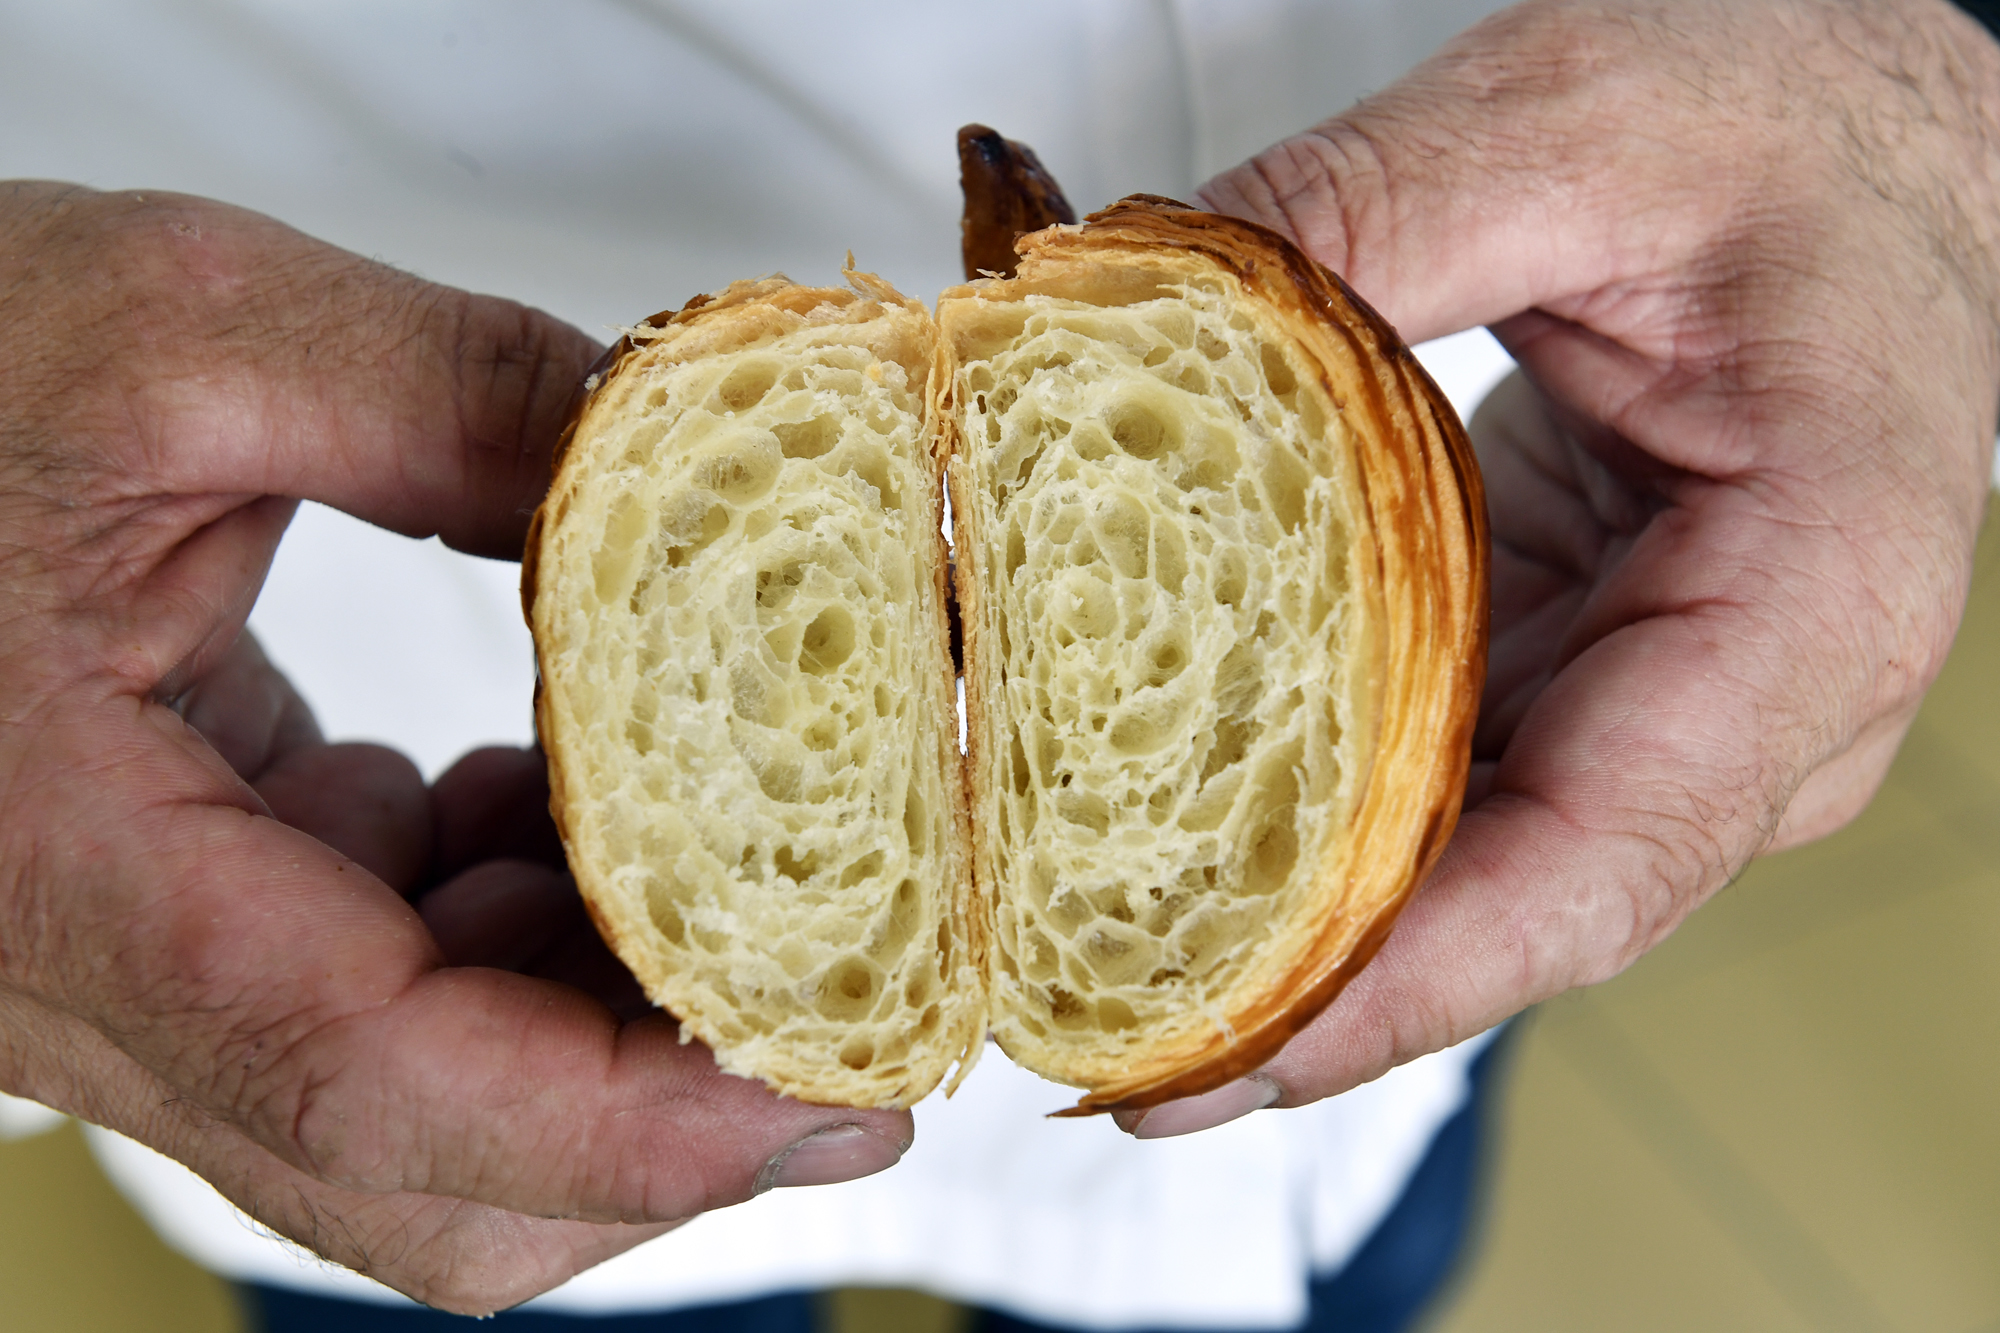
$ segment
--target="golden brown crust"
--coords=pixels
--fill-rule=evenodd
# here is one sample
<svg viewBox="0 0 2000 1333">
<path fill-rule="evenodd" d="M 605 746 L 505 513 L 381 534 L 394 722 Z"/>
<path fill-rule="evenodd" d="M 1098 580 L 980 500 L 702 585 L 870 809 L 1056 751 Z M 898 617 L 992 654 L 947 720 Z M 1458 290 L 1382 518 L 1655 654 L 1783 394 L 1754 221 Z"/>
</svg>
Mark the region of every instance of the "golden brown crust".
<svg viewBox="0 0 2000 1333">
<path fill-rule="evenodd" d="M 1015 272 L 1017 239 L 1052 225 L 1074 223 L 1077 215 L 1048 171 L 1028 145 L 1006 139 L 985 125 L 969 124 L 957 131 L 963 201 L 962 254 L 965 276 L 969 281 L 985 273 L 1008 277 Z"/>
<path fill-rule="evenodd" d="M 1268 228 L 1140 195 L 1092 216 L 1085 227 L 1051 229 L 1024 239 L 1018 280 L 947 291 L 941 300 L 1025 293 L 1080 266 L 1105 265 L 1104 282 L 1157 291 L 1219 267 L 1270 308 L 1321 369 L 1322 386 L 1353 429 L 1382 596 L 1386 642 L 1379 747 L 1341 867 L 1330 866 L 1315 936 L 1286 973 L 1266 983 L 1197 1051 L 1178 1050 L 1136 1060 L 1123 1078 L 1091 1088 L 1074 1113 L 1145 1107 L 1211 1090 L 1259 1067 L 1324 1009 L 1381 946 L 1402 906 L 1434 864 L 1457 820 L 1485 667 L 1488 551 L 1483 495 L 1470 446 L 1448 402 L 1388 324 L 1340 280 Z M 969 683 L 977 678 L 980 589 L 961 569 Z M 975 748 L 967 768 L 976 793 L 988 776 Z M 973 738 L 982 737 L 986 721 L 968 688 Z"/>
</svg>

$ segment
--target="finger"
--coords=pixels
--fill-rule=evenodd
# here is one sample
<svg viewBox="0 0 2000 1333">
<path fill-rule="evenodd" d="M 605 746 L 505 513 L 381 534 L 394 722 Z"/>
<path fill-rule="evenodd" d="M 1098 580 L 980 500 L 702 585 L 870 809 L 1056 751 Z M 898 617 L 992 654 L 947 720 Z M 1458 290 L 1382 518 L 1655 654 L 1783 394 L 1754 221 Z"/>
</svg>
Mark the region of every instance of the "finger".
<svg viewBox="0 0 2000 1333">
<path fill-rule="evenodd" d="M 563 933 L 550 947 L 531 961 L 526 970 L 532 975 L 573 987 L 596 999 L 622 1021 L 630 1021 L 654 1013 L 654 1007 L 630 969 L 611 951 L 594 927 L 585 920 Z"/>
<path fill-rule="evenodd" d="M 1591 581 L 1604 566 L 1614 562 L 1660 506 L 1635 491 L 1627 473 L 1615 472 L 1584 446 L 1579 430 L 1557 416 L 1547 399 L 1518 369 L 1501 381 L 1476 410 L 1468 428 L 1488 494 L 1492 535 L 1496 546 L 1574 583 Z M 1496 604 L 1496 616 L 1513 609 Z"/>
<path fill-rule="evenodd" d="M 1611 483 L 1604 468 L 1558 427 L 1545 402 L 1518 371 L 1500 382 L 1467 425 L 1484 481 L 1493 546 L 1488 667 L 1474 747 L 1475 757 L 1497 758 L 1521 717 L 1549 680 L 1578 609 L 1602 567 L 1619 557 L 1643 519 Z"/>
<path fill-rule="evenodd" d="M 473 867 L 423 895 L 416 906 L 450 965 L 487 967 L 520 971 L 579 926 L 589 927 L 578 893 L 568 876 L 539 864 L 516 860 L 493 860 Z"/>
<path fill-rule="evenodd" d="M 415 763 L 395 750 L 365 742 L 301 747 L 282 754 L 252 784 L 277 819 L 312 836 L 347 857 L 405 896 L 418 888 L 430 864 L 433 821 L 430 794 Z"/>
<path fill-rule="evenodd" d="M 241 778 L 254 782 L 280 755 L 324 742 L 311 710 L 284 675 L 269 663 L 255 637 L 245 630 L 216 665 L 203 672 L 185 692 L 170 702 Z"/>
<path fill-rule="evenodd" d="M 62 518 L 82 526 L 76 531 L 25 523 L 25 539 L 73 561 L 78 578 L 54 589 L 60 611 L 50 617 L 41 649 L 57 671 L 110 671 L 133 693 L 176 701 L 230 660 L 296 503 L 287 498 L 232 495 L 153 496 L 108 504 L 87 498 L 57 507 Z M 282 682 L 252 681 L 261 661 L 261 652 L 236 658 L 217 692 L 246 688 L 264 692 L 267 706 L 280 710 L 271 725 L 296 726 L 298 719 Z M 95 542 L 118 546 L 118 557 L 107 566 L 88 549 Z M 249 736 L 231 736 L 227 742 L 239 749 Z M 206 718 L 212 726 L 222 720 L 217 710 Z"/>
<path fill-rule="evenodd" d="M 1549 411 L 1585 451 L 1655 459 L 1650 485 L 1660 499 L 1642 526 L 1620 525 L 1630 532 L 1580 608 L 1552 665 L 1558 668 L 1610 633 L 1647 618 L 1702 607 L 1758 607 L 1764 619 L 1736 650 L 1740 657 L 1761 643 L 1793 665 L 1806 692 L 1774 700 L 1769 725 L 1745 733 L 1745 744 L 1780 727 L 1800 727 L 1819 735 L 1807 769 L 1848 746 L 1863 723 L 1913 703 L 1935 675 L 1963 604 L 1970 564 L 1935 552 L 1968 553 L 1982 512 L 1989 409 L 1931 376 L 1948 358 L 1932 356 L 1893 385 L 1848 383 L 1831 373 L 1745 389 L 1771 373 L 1761 354 L 1783 361 L 1813 355 L 1798 346 L 1761 347 L 1722 375 L 1693 384 L 1681 370 L 1577 330 L 1568 322 L 1534 312 L 1503 323 L 1499 331 L 1548 401 Z M 1920 441 L 1926 466 L 1910 466 L 1886 440 Z M 1809 698 L 1817 715 L 1798 715 Z"/>
<path fill-rule="evenodd" d="M 592 996 L 623 1020 L 649 1014 L 652 1006 L 629 969 L 608 949 L 589 918 L 571 877 L 534 862 L 499 860 L 479 864 L 421 896 L 417 908 L 452 966 L 485 966 L 520 972 L 570 985 Z"/>
<path fill-rule="evenodd" d="M 352 743 L 330 746 L 325 743 L 307 705 L 247 631 L 172 706 L 263 799 L 275 817 L 331 846 L 404 894 L 417 887 L 429 866 L 432 831 L 431 802 L 419 772 L 406 757 L 385 747 Z"/>
<path fill-rule="evenodd" d="M 484 860 L 499 858 L 529 860 L 557 869 L 567 867 L 560 838 L 550 815 L 546 760 L 538 748 L 485 747 L 467 754 L 442 775 L 433 787 L 435 879 L 444 880 Z"/>
<path fill-rule="evenodd" d="M 136 423 L 135 435 L 107 444 L 106 473 L 170 493 L 270 494 L 316 499 L 411 536 L 441 535 L 449 545 L 485 554 L 518 556 L 530 511 L 546 488 L 551 454 L 575 391 L 599 347 L 577 330 L 519 304 L 447 289 L 326 245 L 258 214 L 186 196 L 110 194 L 44 187 L 17 253 L 38 259 L 18 274 L 24 310 L 42 301 L 94 335 L 49 372 L 82 387 L 100 380 Z M 58 288 L 64 272 L 93 272 L 89 286 Z M 148 347 L 143 361 L 123 354 L 135 343 Z"/>
</svg>

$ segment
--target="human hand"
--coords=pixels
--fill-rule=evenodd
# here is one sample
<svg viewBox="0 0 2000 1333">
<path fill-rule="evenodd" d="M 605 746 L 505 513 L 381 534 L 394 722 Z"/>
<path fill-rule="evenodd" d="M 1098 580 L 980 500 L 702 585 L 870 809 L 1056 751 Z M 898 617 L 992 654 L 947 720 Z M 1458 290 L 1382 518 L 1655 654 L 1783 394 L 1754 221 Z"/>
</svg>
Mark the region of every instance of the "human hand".
<svg viewBox="0 0 2000 1333">
<path fill-rule="evenodd" d="M 891 1165 L 912 1136 L 907 1114 L 805 1106 L 728 1076 L 657 1013 L 621 1021 L 618 974 L 582 927 L 546 838 L 538 759 L 522 752 L 480 751 L 427 791 L 408 761 L 377 746 L 325 746 L 303 704 L 240 631 L 296 497 L 315 498 L 388 527 L 486 555 L 517 555 L 571 393 L 597 348 L 580 333 L 533 311 L 425 283 L 324 245 L 256 215 L 195 199 L 21 183 L 0 186 L 0 889 L 0 1087 L 116 1129 L 188 1164 L 265 1225 L 419 1299 L 467 1313 L 514 1304 L 697 1213 L 770 1186 L 843 1180 Z"/>
<path fill-rule="evenodd" d="M 1261 1074 L 1202 1097 L 1121 1119 L 1143 1137 L 1198 1130 L 1264 1104 L 1307 1104 L 1476 1033 L 1544 997 L 1615 976 L 1759 854 L 1831 832 L 1872 796 L 1952 639 L 1963 603 L 2000 398 L 1995 143 L 2000 114 L 2000 46 L 1942 0 L 1673 0 L 1669 4 L 1539 0 L 1494 17 L 1385 92 L 1205 186 L 1207 204 L 1284 230 L 1373 302 L 1412 342 L 1487 323 L 1521 365 L 1473 419 L 1494 532 L 1492 652 L 1465 812 L 1447 852 L 1372 965 Z"/>
</svg>

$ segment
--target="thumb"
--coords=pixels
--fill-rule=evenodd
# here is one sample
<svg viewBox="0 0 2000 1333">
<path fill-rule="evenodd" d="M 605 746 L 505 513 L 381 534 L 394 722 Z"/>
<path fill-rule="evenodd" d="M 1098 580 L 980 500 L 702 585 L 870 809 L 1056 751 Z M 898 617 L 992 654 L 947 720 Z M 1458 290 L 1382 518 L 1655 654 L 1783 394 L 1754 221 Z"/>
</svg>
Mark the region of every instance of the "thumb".
<svg viewBox="0 0 2000 1333">
<path fill-rule="evenodd" d="M 1729 193 L 1714 160 L 1700 163 L 1685 142 L 1619 131 L 1645 101 L 1686 97 L 1647 42 L 1633 40 L 1644 15 L 1615 16 L 1567 3 L 1541 3 L 1508 10 L 1470 29 L 1387 90 L 1215 177 L 1197 192 L 1207 207 L 1273 227 L 1344 278 L 1413 344 L 1598 290 L 1641 264 L 1650 270 L 1675 261 L 1660 250 L 1693 245 L 1706 231 L 1699 218 L 1726 213 Z M 1633 226 L 1635 217 L 1671 215 L 1679 221 L 1669 230 Z"/>
</svg>

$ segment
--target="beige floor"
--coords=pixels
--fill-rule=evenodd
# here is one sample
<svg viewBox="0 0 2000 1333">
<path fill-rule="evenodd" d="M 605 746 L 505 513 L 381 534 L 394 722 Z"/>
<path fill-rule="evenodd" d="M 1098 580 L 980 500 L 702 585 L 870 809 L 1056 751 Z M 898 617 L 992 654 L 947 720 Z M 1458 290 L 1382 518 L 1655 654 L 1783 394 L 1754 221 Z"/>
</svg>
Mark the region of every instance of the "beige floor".
<svg viewBox="0 0 2000 1333">
<path fill-rule="evenodd" d="M 1825 842 L 1763 861 L 1621 979 L 1542 1006 L 1518 1049 L 1483 1246 L 1434 1322 L 1433 1333 L 1863 1330 L 2000 1333 L 2000 534 L 1990 524 L 1967 626 L 1882 795 L 1856 825 Z M 223 1288 L 165 1251 L 97 1176 L 74 1128 L 0 1149 L 0 1333 L 224 1333 L 237 1327 Z M 829 1303 L 840 1333 L 951 1333 L 958 1312 L 910 1293 L 848 1292 Z"/>
</svg>

